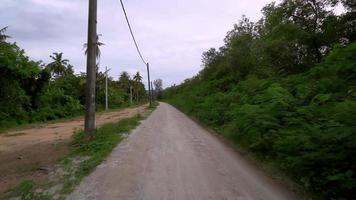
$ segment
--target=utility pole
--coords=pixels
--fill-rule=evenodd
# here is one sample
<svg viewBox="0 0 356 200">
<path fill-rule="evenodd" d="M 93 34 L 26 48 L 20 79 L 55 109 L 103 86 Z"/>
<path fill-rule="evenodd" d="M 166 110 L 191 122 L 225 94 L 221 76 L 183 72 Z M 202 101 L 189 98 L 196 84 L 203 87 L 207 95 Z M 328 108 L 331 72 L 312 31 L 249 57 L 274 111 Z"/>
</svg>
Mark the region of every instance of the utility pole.
<svg viewBox="0 0 356 200">
<path fill-rule="evenodd" d="M 112 69 L 107 69 L 107 67 L 105 67 L 105 73 L 106 77 L 105 82 L 105 107 L 107 112 L 108 109 L 108 72 Z"/>
<path fill-rule="evenodd" d="M 151 97 L 153 103 L 155 101 L 154 92 L 153 85 L 152 80 L 150 84 L 151 84 Z"/>
<path fill-rule="evenodd" d="M 151 88 L 151 84 L 149 83 L 151 83 L 150 79 L 149 64 L 149 63 L 146 64 L 147 68 L 148 80 L 148 84 L 149 94 L 148 92 L 149 98 L 149 106 L 152 107 L 152 103 Z"/>
<path fill-rule="evenodd" d="M 87 61 L 86 84 L 86 90 L 85 113 L 85 125 L 84 130 L 87 135 L 91 135 L 95 128 L 95 98 L 96 76 L 96 70 L 95 72 L 96 64 L 96 57 L 97 35 L 97 0 L 89 0 L 89 6 L 88 27 L 87 50 Z"/>
</svg>

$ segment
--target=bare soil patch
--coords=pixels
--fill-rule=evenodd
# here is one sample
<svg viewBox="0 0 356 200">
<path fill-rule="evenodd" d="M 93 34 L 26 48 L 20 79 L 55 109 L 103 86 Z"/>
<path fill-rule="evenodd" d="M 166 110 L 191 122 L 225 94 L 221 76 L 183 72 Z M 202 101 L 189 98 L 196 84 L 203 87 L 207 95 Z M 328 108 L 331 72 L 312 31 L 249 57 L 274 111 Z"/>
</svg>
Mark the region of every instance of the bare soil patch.
<svg viewBox="0 0 356 200">
<path fill-rule="evenodd" d="M 75 130 L 82 129 L 84 122 L 83 118 L 77 118 L 70 121 L 47 124 L 42 124 L 32 128 L 6 132 L 0 135 L 0 194 L 3 193 L 16 186 L 21 182 L 25 180 L 32 180 L 38 183 L 45 182 L 48 178 L 50 172 L 58 161 L 64 158 L 69 153 L 69 144 L 72 136 Z M 128 108 L 116 111 L 97 114 L 96 122 L 98 127 L 106 123 L 117 121 L 124 118 L 132 117 L 138 114 L 142 114 L 146 109 L 147 105 L 143 105 L 135 108 Z"/>
</svg>

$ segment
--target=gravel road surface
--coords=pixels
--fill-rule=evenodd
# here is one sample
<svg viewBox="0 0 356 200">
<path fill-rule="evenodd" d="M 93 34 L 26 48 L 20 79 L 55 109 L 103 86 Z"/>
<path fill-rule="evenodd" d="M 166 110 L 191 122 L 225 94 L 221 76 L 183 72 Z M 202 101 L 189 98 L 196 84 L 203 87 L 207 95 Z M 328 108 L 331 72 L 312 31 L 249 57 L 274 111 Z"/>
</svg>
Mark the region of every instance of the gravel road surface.
<svg viewBox="0 0 356 200">
<path fill-rule="evenodd" d="M 263 172 L 247 161 L 240 155 L 224 144 L 213 135 L 173 107 L 161 102 L 159 107 L 119 145 L 115 149 L 105 162 L 98 166 L 94 172 L 83 180 L 77 188 L 68 198 L 75 200 L 164 200 L 289 200 L 300 199 L 283 185 L 278 183 L 267 176 Z"/>
</svg>

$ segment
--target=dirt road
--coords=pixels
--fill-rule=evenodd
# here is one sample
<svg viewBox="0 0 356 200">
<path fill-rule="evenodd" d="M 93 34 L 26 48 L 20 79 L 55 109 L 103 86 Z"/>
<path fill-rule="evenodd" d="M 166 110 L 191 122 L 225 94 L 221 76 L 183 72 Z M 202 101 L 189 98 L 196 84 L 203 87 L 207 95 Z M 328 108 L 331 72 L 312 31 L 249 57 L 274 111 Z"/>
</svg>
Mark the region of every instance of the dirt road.
<svg viewBox="0 0 356 200">
<path fill-rule="evenodd" d="M 68 145 L 75 129 L 83 129 L 84 122 L 82 116 L 73 120 L 69 120 L 61 122 L 47 124 L 37 125 L 31 128 L 8 132 L 0 134 L 0 194 L 9 189 L 12 188 L 24 180 L 33 180 L 37 182 L 45 181 L 48 175 L 49 169 L 61 159 L 67 155 L 68 151 Z M 99 126 L 106 123 L 117 121 L 120 119 L 125 118 L 132 117 L 146 110 L 147 105 L 143 105 L 135 108 L 129 108 L 103 113 L 97 114 L 96 124 Z"/>
<path fill-rule="evenodd" d="M 246 161 L 239 155 L 183 114 L 168 104 L 161 103 L 159 107 L 125 140 L 116 148 L 104 163 L 99 166 L 90 176 L 86 177 L 80 185 L 68 199 L 79 200 L 92 200 L 96 199 L 105 200 L 192 200 L 290 200 L 299 199 L 282 185 L 276 183 L 261 171 Z"/>
</svg>

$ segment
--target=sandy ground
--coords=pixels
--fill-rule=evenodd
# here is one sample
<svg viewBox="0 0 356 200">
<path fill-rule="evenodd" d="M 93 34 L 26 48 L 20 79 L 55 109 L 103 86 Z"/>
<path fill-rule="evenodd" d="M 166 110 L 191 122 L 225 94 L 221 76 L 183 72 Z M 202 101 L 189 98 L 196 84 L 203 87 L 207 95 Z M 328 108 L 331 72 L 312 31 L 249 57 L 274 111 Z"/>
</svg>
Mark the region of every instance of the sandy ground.
<svg viewBox="0 0 356 200">
<path fill-rule="evenodd" d="M 270 178 L 254 165 L 247 161 L 240 155 L 183 114 L 168 104 L 161 103 L 159 107 L 137 128 L 123 142 L 118 145 L 104 163 L 98 166 L 94 172 L 83 180 L 79 187 L 67 198 L 73 200 L 142 200 L 221 200 L 289 200 L 300 199 L 283 185 Z"/>
<path fill-rule="evenodd" d="M 63 122 L 38 125 L 36 127 L 4 133 L 0 134 L 0 194 L 15 186 L 24 180 L 35 180 L 37 183 L 47 179 L 49 169 L 68 153 L 68 145 L 73 134 L 74 130 L 82 129 L 84 123 L 83 118 L 78 118 L 73 120 Z M 98 114 L 96 120 L 97 126 L 110 122 L 116 121 L 123 118 L 131 117 L 144 112 L 147 105 L 134 108 L 129 108 L 111 112 Z"/>
</svg>

